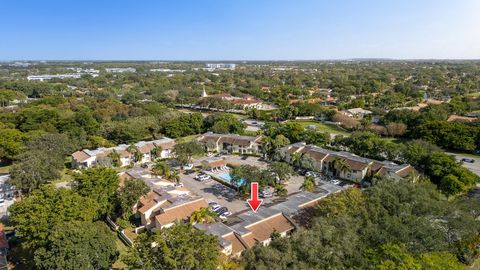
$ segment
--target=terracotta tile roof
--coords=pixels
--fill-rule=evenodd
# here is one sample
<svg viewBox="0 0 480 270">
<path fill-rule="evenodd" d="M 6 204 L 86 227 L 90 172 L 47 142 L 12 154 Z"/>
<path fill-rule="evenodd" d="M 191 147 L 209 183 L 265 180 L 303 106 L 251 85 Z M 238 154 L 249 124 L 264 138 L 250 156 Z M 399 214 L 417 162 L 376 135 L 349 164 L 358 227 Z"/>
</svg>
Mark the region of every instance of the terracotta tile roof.
<svg viewBox="0 0 480 270">
<path fill-rule="evenodd" d="M 328 155 L 324 160 L 324 162 L 331 162 L 335 160 L 335 159 L 339 157 L 332 155 Z"/>
<path fill-rule="evenodd" d="M 294 153 L 302 147 L 299 146 L 294 146 L 290 147 L 287 151 L 288 154 L 292 154 Z"/>
<path fill-rule="evenodd" d="M 304 154 L 314 159 L 315 160 L 320 161 L 324 159 L 324 158 L 328 156 L 328 154 L 327 153 L 323 153 L 316 151 L 309 150 Z"/>
<path fill-rule="evenodd" d="M 352 160 L 347 158 L 346 157 L 345 162 L 350 166 L 351 170 L 357 171 L 361 171 L 368 167 L 368 164 L 363 162 Z"/>
<path fill-rule="evenodd" d="M 222 159 L 217 159 L 219 160 L 206 161 L 206 165 L 211 168 L 218 167 L 226 166 L 226 161 Z"/>
<path fill-rule="evenodd" d="M 146 154 L 151 152 L 155 147 L 156 146 L 152 143 L 146 143 L 144 144 L 139 147 L 138 146 L 138 151 L 143 154 Z"/>
<path fill-rule="evenodd" d="M 372 163 L 371 170 L 373 173 L 377 173 L 384 165 L 382 163 L 378 162 L 376 162 L 376 161 Z"/>
<path fill-rule="evenodd" d="M 474 122 L 478 119 L 477 118 L 471 117 L 467 117 L 455 115 L 450 115 L 448 119 L 447 120 L 448 122 L 452 122 L 456 121 L 461 122 L 466 122 L 471 123 L 469 122 Z"/>
<path fill-rule="evenodd" d="M 183 220 L 189 217 L 193 212 L 198 210 L 202 208 L 208 208 L 208 203 L 202 198 L 196 200 L 187 202 L 187 203 L 177 206 L 165 209 L 163 213 L 161 213 L 155 217 L 156 221 L 161 225 L 167 225 L 177 220 Z"/>
<path fill-rule="evenodd" d="M 163 198 L 155 192 L 154 191 L 150 191 L 150 192 L 139 200 L 139 206 L 138 211 L 143 214 L 154 206 L 159 202 L 165 199 Z"/>
<path fill-rule="evenodd" d="M 408 165 L 407 166 L 395 172 L 397 175 L 403 178 L 408 176 L 410 174 L 416 171 L 412 166 Z"/>
<path fill-rule="evenodd" d="M 162 150 L 173 149 L 173 148 L 175 144 L 174 140 L 169 142 L 157 143 L 154 144 L 158 147 L 161 147 Z"/>
<path fill-rule="evenodd" d="M 86 153 L 83 151 L 77 151 L 72 154 L 73 159 L 77 161 L 78 162 L 83 162 L 89 158 L 91 157 Z"/>
<path fill-rule="evenodd" d="M 273 231 L 277 231 L 278 233 L 282 233 L 290 231 L 294 229 L 294 225 L 281 213 L 265 219 L 253 224 L 245 227 L 252 232 L 241 237 L 251 248 L 257 241 L 262 242 L 270 238 Z"/>
<path fill-rule="evenodd" d="M 238 235 L 232 232 L 226 236 L 223 236 L 224 239 L 232 243 L 232 254 L 236 254 L 245 250 L 248 248 L 240 240 Z"/>
</svg>

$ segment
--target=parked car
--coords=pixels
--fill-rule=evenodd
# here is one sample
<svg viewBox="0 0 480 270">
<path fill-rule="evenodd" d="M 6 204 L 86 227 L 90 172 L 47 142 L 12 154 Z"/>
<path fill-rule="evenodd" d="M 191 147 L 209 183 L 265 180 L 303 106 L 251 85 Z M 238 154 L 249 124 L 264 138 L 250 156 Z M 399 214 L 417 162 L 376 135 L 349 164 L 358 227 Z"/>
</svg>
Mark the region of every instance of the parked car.
<svg viewBox="0 0 480 270">
<path fill-rule="evenodd" d="M 475 160 L 471 158 L 462 158 L 461 160 L 462 162 L 473 163 L 475 162 Z"/>
<path fill-rule="evenodd" d="M 339 180 L 335 179 L 330 182 L 333 184 L 338 185 L 342 182 Z"/>
<path fill-rule="evenodd" d="M 300 175 L 305 176 L 305 175 L 307 172 L 307 170 L 300 168 L 298 170 L 297 168 L 297 173 Z"/>
<path fill-rule="evenodd" d="M 184 184 L 182 183 L 176 183 L 175 182 L 174 187 L 184 187 Z"/>
<path fill-rule="evenodd" d="M 223 208 L 219 208 L 222 210 L 218 210 L 217 214 L 220 216 L 227 216 L 231 215 L 231 214 L 226 207 L 221 207 Z"/>
<path fill-rule="evenodd" d="M 248 159 L 248 156 L 243 156 L 242 155 L 241 160 L 245 160 Z"/>
<path fill-rule="evenodd" d="M 214 205 L 212 205 L 210 206 L 213 211 L 215 212 L 215 211 L 220 209 L 221 207 L 222 209 L 222 206 L 218 204 Z"/>
<path fill-rule="evenodd" d="M 208 206 L 218 205 L 218 203 L 214 201 L 212 201 L 208 203 L 210 205 Z"/>
<path fill-rule="evenodd" d="M 146 163 L 144 163 L 140 165 L 140 167 L 146 169 L 144 168 L 148 168 L 148 164 Z"/>
<path fill-rule="evenodd" d="M 210 176 L 206 174 L 201 173 L 199 174 L 198 175 L 194 177 L 194 179 L 199 181 L 203 181 L 207 180 L 211 178 Z"/>
<path fill-rule="evenodd" d="M 307 171 L 309 172 L 306 172 L 305 176 L 310 177 L 318 177 L 318 174 L 317 173 L 312 171 Z"/>
<path fill-rule="evenodd" d="M 193 164 L 186 164 L 182 166 L 183 170 L 189 170 L 193 169 Z"/>
<path fill-rule="evenodd" d="M 265 190 L 261 192 L 260 197 L 264 198 L 268 198 L 273 196 L 273 193 Z"/>
<path fill-rule="evenodd" d="M 227 211 L 222 214 L 218 216 L 222 219 L 224 219 L 231 215 L 232 214 L 228 211 Z"/>
<path fill-rule="evenodd" d="M 229 210 L 228 209 L 227 207 L 221 207 L 213 211 L 217 213 L 217 215 L 221 215 Z"/>
<path fill-rule="evenodd" d="M 207 157 L 211 157 L 215 155 L 213 154 L 215 153 L 209 152 L 207 153 Z"/>
<path fill-rule="evenodd" d="M 0 206 L 4 206 L 5 204 L 5 199 L 4 198 L 0 198 Z"/>
</svg>

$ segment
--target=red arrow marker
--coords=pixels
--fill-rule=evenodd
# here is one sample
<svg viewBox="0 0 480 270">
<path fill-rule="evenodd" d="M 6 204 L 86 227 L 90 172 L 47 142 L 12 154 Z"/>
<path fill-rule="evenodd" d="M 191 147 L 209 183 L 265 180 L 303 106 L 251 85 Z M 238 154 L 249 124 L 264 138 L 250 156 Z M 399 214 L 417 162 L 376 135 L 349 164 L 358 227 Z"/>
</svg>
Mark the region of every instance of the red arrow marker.
<svg viewBox="0 0 480 270">
<path fill-rule="evenodd" d="M 256 182 L 252 182 L 251 185 L 251 199 L 248 199 L 247 202 L 250 206 L 253 212 L 256 212 L 263 201 L 264 200 L 258 199 L 258 183 Z"/>
</svg>

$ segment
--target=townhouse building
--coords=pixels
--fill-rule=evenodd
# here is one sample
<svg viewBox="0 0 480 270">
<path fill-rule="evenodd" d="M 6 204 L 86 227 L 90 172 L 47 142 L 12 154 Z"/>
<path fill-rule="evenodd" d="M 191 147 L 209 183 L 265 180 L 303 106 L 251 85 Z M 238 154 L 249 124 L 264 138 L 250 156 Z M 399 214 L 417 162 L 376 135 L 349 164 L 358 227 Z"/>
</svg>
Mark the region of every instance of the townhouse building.
<svg viewBox="0 0 480 270">
<path fill-rule="evenodd" d="M 278 155 L 284 160 L 289 163 L 295 163 L 304 168 L 320 172 L 333 177 L 336 177 L 358 183 L 367 177 L 377 174 L 384 174 L 396 179 L 401 179 L 416 171 L 413 167 L 407 164 L 398 164 L 388 161 L 379 161 L 361 157 L 351 153 L 342 151 L 334 151 L 325 149 L 312 145 L 308 145 L 304 143 L 297 143 L 283 147 L 278 150 Z M 342 163 L 343 169 L 339 167 L 337 163 Z"/>
<path fill-rule="evenodd" d="M 210 132 L 201 135 L 196 138 L 198 142 L 204 145 L 207 151 L 214 152 L 224 152 L 242 154 L 247 154 L 260 155 L 262 151 L 262 137 L 260 136 L 252 137 L 254 136 L 242 136 L 234 134 L 217 134 Z"/>
<path fill-rule="evenodd" d="M 172 157 L 172 153 L 175 142 L 173 139 L 165 137 L 161 139 L 150 141 L 141 141 L 131 145 L 122 144 L 114 147 L 106 148 L 102 147 L 93 150 L 85 149 L 72 153 L 72 168 L 81 169 L 91 168 L 97 166 L 108 165 L 112 165 L 114 155 L 118 157 L 119 166 L 127 166 L 133 163 L 137 162 L 141 163 L 153 161 L 156 158 L 164 159 Z"/>
</svg>

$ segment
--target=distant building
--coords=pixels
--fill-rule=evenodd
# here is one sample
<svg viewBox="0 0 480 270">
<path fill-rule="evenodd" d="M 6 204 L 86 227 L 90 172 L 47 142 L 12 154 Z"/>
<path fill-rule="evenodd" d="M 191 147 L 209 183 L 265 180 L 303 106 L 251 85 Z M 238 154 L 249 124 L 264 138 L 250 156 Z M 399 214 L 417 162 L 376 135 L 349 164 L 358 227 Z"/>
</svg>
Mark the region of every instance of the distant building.
<svg viewBox="0 0 480 270">
<path fill-rule="evenodd" d="M 140 160 L 136 161 L 141 163 L 145 162 L 149 162 L 153 160 L 155 155 L 158 158 L 170 158 L 172 155 L 173 146 L 175 145 L 175 140 L 166 137 L 161 139 L 152 141 L 141 141 L 133 145 L 133 149 L 129 151 L 130 145 L 123 144 L 109 148 L 104 148 L 104 147 L 93 150 L 85 149 L 78 151 L 72 154 L 72 167 L 78 169 L 91 168 L 100 165 L 106 165 L 112 163 L 111 156 L 114 153 L 118 154 L 120 160 L 120 166 L 127 166 L 133 163 L 135 159 L 134 151 L 137 151 L 140 155 Z"/>
<path fill-rule="evenodd" d="M 35 75 L 31 75 L 27 76 L 27 80 L 32 81 L 43 81 L 53 79 L 65 79 L 69 78 L 78 79 L 84 74 L 77 73 L 74 73 L 70 74 L 49 74 Z"/>
<path fill-rule="evenodd" d="M 342 111 L 344 114 L 350 117 L 364 117 L 366 115 L 372 114 L 372 112 L 371 111 L 360 108 L 353 108 L 351 109 L 350 109 Z"/>
<path fill-rule="evenodd" d="M 111 73 L 132 73 L 136 72 L 136 69 L 134 68 L 129 67 L 125 68 L 105 68 L 106 72 Z"/>
<path fill-rule="evenodd" d="M 172 69 L 162 68 L 158 68 L 156 69 L 150 69 L 150 72 L 167 72 L 178 73 L 182 73 L 186 71 L 187 70 L 181 69 Z"/>
<path fill-rule="evenodd" d="M 261 144 L 261 136 L 251 137 L 253 136 L 242 136 L 234 134 L 217 134 L 209 132 L 198 136 L 197 141 L 202 144 L 206 147 L 207 151 L 218 152 L 227 151 L 225 152 L 244 154 L 261 154 L 262 147 Z"/>
<path fill-rule="evenodd" d="M 454 115 L 450 115 L 448 119 L 446 120 L 449 122 L 462 122 L 469 123 L 474 122 L 478 120 L 478 118 L 474 117 L 469 117 Z"/>
<path fill-rule="evenodd" d="M 236 64 L 230 63 L 207 63 L 206 66 L 207 68 L 212 69 L 216 69 L 231 70 L 235 70 L 236 66 Z"/>
<path fill-rule="evenodd" d="M 299 155 L 302 167 L 324 173 L 324 174 L 341 178 L 355 182 L 360 182 L 368 176 L 372 176 L 376 174 L 382 174 L 387 175 L 395 179 L 401 179 L 416 171 L 413 167 L 407 164 L 400 165 L 387 161 L 379 161 L 358 156 L 348 152 L 341 152 L 324 149 L 313 145 L 307 145 L 304 143 L 296 143 L 284 147 L 278 150 L 278 155 L 287 162 L 292 163 L 294 154 Z M 348 166 L 348 170 L 342 171 L 337 171 L 335 164 L 338 160 L 342 160 Z"/>
</svg>

